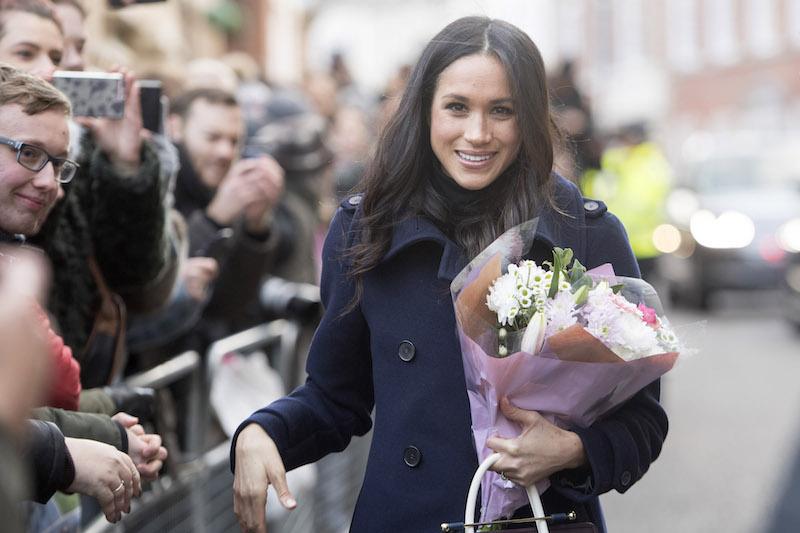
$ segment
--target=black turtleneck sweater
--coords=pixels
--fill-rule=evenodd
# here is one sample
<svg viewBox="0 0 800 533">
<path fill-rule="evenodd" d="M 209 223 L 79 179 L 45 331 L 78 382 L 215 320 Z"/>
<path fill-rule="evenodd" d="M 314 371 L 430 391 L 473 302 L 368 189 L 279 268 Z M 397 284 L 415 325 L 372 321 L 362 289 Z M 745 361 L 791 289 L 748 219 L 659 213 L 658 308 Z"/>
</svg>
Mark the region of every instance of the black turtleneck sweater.
<svg viewBox="0 0 800 533">
<path fill-rule="evenodd" d="M 505 179 L 509 171 L 508 169 L 485 188 L 477 190 L 466 189 L 458 184 L 454 179 L 447 175 L 441 165 L 436 164 L 430 179 L 431 186 L 442 199 L 442 213 L 434 212 L 426 213 L 448 237 L 456 241 L 455 234 L 459 225 L 467 221 L 479 221 L 481 217 L 487 217 L 492 216 L 490 205 L 494 198 L 503 188 Z"/>
</svg>

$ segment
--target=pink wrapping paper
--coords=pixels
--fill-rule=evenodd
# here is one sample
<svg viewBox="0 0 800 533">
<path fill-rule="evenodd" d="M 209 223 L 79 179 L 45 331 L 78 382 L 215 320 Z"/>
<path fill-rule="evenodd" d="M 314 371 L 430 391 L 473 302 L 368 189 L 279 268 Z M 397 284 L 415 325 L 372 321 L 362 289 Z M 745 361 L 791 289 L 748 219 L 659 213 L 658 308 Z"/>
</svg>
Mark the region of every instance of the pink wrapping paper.
<svg viewBox="0 0 800 533">
<path fill-rule="evenodd" d="M 521 433 L 521 428 L 503 416 L 499 408 L 499 399 L 506 395 L 513 404 L 524 409 L 537 411 L 561 427 L 577 426 L 586 427 L 630 398 L 647 385 L 671 369 L 679 356 L 675 352 L 653 355 L 628 362 L 623 361 L 578 324 L 547 339 L 541 352 L 535 356 L 519 351 L 503 358 L 497 357 L 497 327 L 494 315 L 486 306 L 486 294 L 491 283 L 505 271 L 508 264 L 519 262 L 532 244 L 537 220 L 510 229 L 467 266 L 453 283 L 452 288 L 471 414 L 473 435 L 480 462 L 493 452 L 485 446 L 487 439 L 494 435 L 512 439 Z M 484 477 L 481 487 L 482 509 L 481 522 L 508 516 L 529 502 L 524 488 L 503 480 L 493 471 Z M 624 296 L 635 303 L 644 302 L 660 311 L 655 291 L 642 280 L 614 277 L 611 265 L 604 265 L 589 272 L 595 278 L 625 284 Z M 536 485 L 541 494 L 550 484 L 544 480 Z"/>
</svg>

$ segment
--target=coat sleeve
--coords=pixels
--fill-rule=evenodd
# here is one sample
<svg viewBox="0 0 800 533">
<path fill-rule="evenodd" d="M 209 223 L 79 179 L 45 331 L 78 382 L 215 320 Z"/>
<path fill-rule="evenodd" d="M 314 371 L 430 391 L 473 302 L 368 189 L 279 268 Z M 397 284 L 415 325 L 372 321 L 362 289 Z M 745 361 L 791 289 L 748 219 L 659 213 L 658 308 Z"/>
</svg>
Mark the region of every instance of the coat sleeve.
<svg viewBox="0 0 800 533">
<path fill-rule="evenodd" d="M 65 490 L 72 484 L 75 474 L 74 464 L 65 443 L 64 436 L 54 424 L 37 420 L 29 421 L 27 446 L 25 450 L 26 459 L 31 466 L 33 474 L 33 489 L 35 502 L 44 503 L 57 491 Z"/>
<path fill-rule="evenodd" d="M 659 455 L 668 430 L 668 420 L 665 412 L 659 403 L 660 381 L 656 380 L 640 391 L 615 411 L 587 428 L 572 428 L 582 440 L 588 461 L 588 467 L 556 473 L 551 479 L 556 490 L 572 500 L 584 501 L 614 489 L 622 494 L 642 477 Z M 639 270 L 622 225 L 614 215 L 605 212 L 586 220 L 587 256 L 586 268 L 591 268 L 611 262 L 617 275 L 639 278 Z"/>
<path fill-rule="evenodd" d="M 128 440 L 125 428 L 107 415 L 72 411 L 48 407 L 41 407 L 33 410 L 33 417 L 38 420 L 54 423 L 66 437 L 87 439 L 94 440 L 108 444 L 127 454 L 128 448 Z"/>
<path fill-rule="evenodd" d="M 235 469 L 234 454 L 238 434 L 246 426 L 253 423 L 259 424 L 274 441 L 288 470 L 316 460 L 331 452 L 343 450 L 354 435 L 364 435 L 372 426 L 370 415 L 374 402 L 368 326 L 359 307 L 346 310 L 354 294 L 354 284 L 348 275 L 342 253 L 347 243 L 353 213 L 341 208 L 332 222 L 323 250 L 323 266 L 321 294 L 326 311 L 316 332 L 309 351 L 306 383 L 287 396 L 254 413 L 240 425 L 232 441 L 231 468 Z"/>
<path fill-rule="evenodd" d="M 141 309 L 131 309 L 138 311 L 157 308 L 169 297 L 169 288 L 177 273 L 177 256 L 172 248 L 165 200 L 171 177 L 162 171 L 158 155 L 154 146 L 148 141 L 142 143 L 141 162 L 138 173 L 132 176 L 119 175 L 105 154 L 95 147 L 89 166 L 91 189 L 84 207 L 89 207 L 87 214 L 92 231 L 92 240 L 97 261 L 110 288 L 125 298 L 130 294 L 135 295 L 145 289 L 152 294 L 152 301 L 143 301 L 140 295 L 135 301 Z"/>
</svg>

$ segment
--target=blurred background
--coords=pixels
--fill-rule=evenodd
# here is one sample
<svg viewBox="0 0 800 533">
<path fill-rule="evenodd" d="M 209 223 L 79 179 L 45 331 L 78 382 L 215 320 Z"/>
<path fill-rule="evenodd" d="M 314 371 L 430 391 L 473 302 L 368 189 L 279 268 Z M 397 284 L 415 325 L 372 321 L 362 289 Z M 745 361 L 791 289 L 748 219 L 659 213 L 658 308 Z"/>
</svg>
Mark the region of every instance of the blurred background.
<svg viewBox="0 0 800 533">
<path fill-rule="evenodd" d="M 259 90 L 247 91 L 256 85 L 272 95 L 286 90 L 303 97 L 326 122 L 326 135 L 335 155 L 335 186 L 339 196 L 357 182 L 359 170 L 422 45 L 445 24 L 469 13 L 507 19 L 527 31 L 539 47 L 549 68 L 554 110 L 567 138 L 557 158 L 559 171 L 580 185 L 587 196 L 604 200 L 625 224 L 646 278 L 658 287 L 674 323 L 690 327 L 700 353 L 663 379 L 663 399 L 671 421 L 670 437 L 650 473 L 626 494 L 604 496 L 610 532 L 800 531 L 800 343 L 800 0 L 175 0 L 110 9 L 105 0 L 87 0 L 87 59 L 99 69 L 128 63 L 142 76 L 162 79 L 168 97 L 189 76 L 220 75 L 219 62 L 208 68 L 199 58 L 213 58 L 233 71 L 246 116 L 257 122 Z M 358 486 L 358 469 L 349 465 L 343 472 L 349 485 Z"/>
</svg>

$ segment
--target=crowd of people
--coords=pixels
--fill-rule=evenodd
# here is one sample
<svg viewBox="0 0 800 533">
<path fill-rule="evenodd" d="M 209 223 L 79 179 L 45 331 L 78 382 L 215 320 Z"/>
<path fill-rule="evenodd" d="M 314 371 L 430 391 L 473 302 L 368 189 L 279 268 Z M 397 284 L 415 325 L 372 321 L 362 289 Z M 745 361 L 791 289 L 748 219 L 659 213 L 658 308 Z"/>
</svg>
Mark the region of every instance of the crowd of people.
<svg viewBox="0 0 800 533">
<path fill-rule="evenodd" d="M 164 439 L 154 431 L 154 404 L 163 392 L 124 386 L 125 375 L 151 368 L 185 349 L 205 350 L 214 341 L 286 311 L 265 308 L 259 297 L 266 279 L 318 284 L 322 239 L 339 197 L 355 183 L 370 143 L 377 104 L 348 91 L 349 78 L 332 74 L 345 68 L 340 59 L 332 62 L 332 71 L 309 78 L 308 90 L 272 88 L 254 69 L 209 58 L 193 61 L 180 84 L 164 79 L 164 119 L 155 132 L 144 129 L 138 77 L 124 67 L 113 69 L 123 75 L 125 103 L 122 118 L 76 116 L 69 99 L 51 84 L 55 71 L 100 71 L 84 58 L 86 8 L 77 0 L 1 0 L 0 5 L 0 139 L 0 327 L 4 341 L 0 347 L 0 376 L 5 386 L 0 405 L 0 447 L 3 481 L 0 500 L 5 531 L 42 531 L 67 517 L 87 524 L 100 511 L 110 523 L 120 520 L 149 481 L 157 478 L 169 455 Z M 289 387 L 303 379 L 301 362 L 298 369 Z M 169 452 L 180 455 L 180 438 Z M 81 494 L 97 500 L 78 499 L 64 494 Z M 311 332 L 315 317 L 304 317 Z"/>
<path fill-rule="evenodd" d="M 0 382 L 0 510 L 6 531 L 44 531 L 67 516 L 84 523 L 101 514 L 115 523 L 185 444 L 186 428 L 176 427 L 174 441 L 154 428 L 154 402 L 167 395 L 180 406 L 182 390 L 159 391 L 125 386 L 125 376 L 154 367 L 186 349 L 203 353 L 217 340 L 292 311 L 267 305 L 270 287 L 320 283 L 326 314 L 296 317 L 303 325 L 294 372 L 284 379 L 294 393 L 246 419 L 233 441 L 237 514 L 244 530 L 263 531 L 266 488 L 273 484 L 287 509 L 296 504 L 286 485 L 285 471 L 339 450 L 376 423 L 376 438 L 353 527 L 357 531 L 419 531 L 457 513 L 476 463 L 463 384 L 448 287 L 460 266 L 508 228 L 542 212 L 553 219 L 553 244 L 576 247 L 589 267 L 607 261 L 631 277 L 639 273 L 623 228 L 601 202 L 585 203 L 576 186 L 551 171 L 561 136 L 556 119 L 570 142 L 592 134 L 579 93 L 562 92 L 560 97 L 577 111 L 553 117 L 543 62 L 533 42 L 512 24 L 476 17 L 455 21 L 427 46 L 417 65 L 401 68 L 379 99 L 367 97 L 356 87 L 342 55 L 333 54 L 329 72 L 310 74 L 301 88 L 276 87 L 265 80 L 252 60 L 241 55 L 193 60 L 180 80 L 161 80 L 165 95 L 156 128 L 145 129 L 139 77 L 119 66 L 125 96 L 121 118 L 77 116 L 69 99 L 51 84 L 57 70 L 102 70 L 84 58 L 86 8 L 77 0 L 0 0 Z M 525 485 L 558 473 L 546 502 L 551 510 L 571 509 L 604 528 L 597 495 L 611 489 L 626 490 L 658 455 L 667 430 L 656 381 L 607 419 L 581 431 L 558 428 L 537 415 L 503 405 L 508 414 L 544 440 L 495 439 L 492 446 L 506 455 L 494 468 Z M 575 169 L 600 158 L 590 150 L 581 150 Z M 582 221 L 587 231 L 578 234 L 562 216 Z M 427 375 L 405 374 L 415 357 Z M 556 89 L 574 83 L 567 67 Z M 448 478 L 449 494 L 433 487 Z"/>
</svg>

